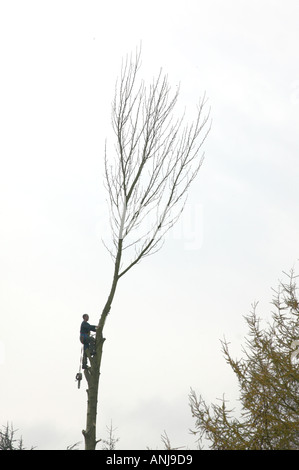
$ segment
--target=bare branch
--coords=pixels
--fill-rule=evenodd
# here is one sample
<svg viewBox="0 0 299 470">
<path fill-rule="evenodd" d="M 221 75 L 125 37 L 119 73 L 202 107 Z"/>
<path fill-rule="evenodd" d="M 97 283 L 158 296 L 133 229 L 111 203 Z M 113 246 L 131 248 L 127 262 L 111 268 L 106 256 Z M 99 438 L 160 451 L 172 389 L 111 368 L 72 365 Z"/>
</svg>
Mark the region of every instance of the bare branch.
<svg viewBox="0 0 299 470">
<path fill-rule="evenodd" d="M 190 124 L 184 124 L 185 116 L 174 119 L 174 110 L 179 94 L 179 89 L 172 95 L 167 76 L 163 76 L 161 71 L 148 87 L 143 80 L 137 80 L 140 67 L 140 51 L 137 51 L 134 58 L 126 58 L 122 65 L 119 81 L 116 85 L 112 109 L 112 123 L 116 138 L 116 156 L 113 162 L 109 163 L 105 146 L 105 183 L 109 196 L 110 220 L 114 248 L 108 250 L 115 260 L 119 239 L 123 239 L 122 250 L 127 253 L 126 259 L 122 259 L 119 277 L 123 275 L 144 257 L 156 251 L 161 244 L 163 236 L 175 224 L 184 208 L 189 187 L 196 177 L 204 159 L 204 154 L 200 155 L 201 148 L 210 130 L 210 112 L 204 113 L 207 100 L 205 94 L 198 104 L 195 121 Z"/>
</svg>

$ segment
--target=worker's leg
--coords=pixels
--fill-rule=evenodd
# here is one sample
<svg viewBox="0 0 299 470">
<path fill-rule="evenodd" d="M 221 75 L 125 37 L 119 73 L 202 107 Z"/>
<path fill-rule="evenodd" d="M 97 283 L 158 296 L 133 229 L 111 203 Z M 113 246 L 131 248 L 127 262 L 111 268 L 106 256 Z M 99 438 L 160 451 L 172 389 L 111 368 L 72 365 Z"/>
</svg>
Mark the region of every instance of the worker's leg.
<svg viewBox="0 0 299 470">
<path fill-rule="evenodd" d="M 87 359 L 86 348 L 84 344 L 83 355 L 82 364 L 82 368 L 85 369 L 87 368 Z"/>
<path fill-rule="evenodd" d="M 89 357 L 89 337 L 86 335 L 81 335 L 80 338 L 80 340 L 83 345 L 83 353 L 82 364 L 82 368 L 85 369 L 87 368 L 87 357 Z"/>
</svg>

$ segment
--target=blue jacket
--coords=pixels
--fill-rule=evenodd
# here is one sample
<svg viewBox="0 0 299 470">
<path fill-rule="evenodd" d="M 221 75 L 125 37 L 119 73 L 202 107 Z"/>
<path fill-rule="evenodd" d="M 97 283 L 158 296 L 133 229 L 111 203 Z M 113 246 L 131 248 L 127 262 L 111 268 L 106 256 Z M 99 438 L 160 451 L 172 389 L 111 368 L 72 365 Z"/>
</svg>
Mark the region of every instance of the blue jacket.
<svg viewBox="0 0 299 470">
<path fill-rule="evenodd" d="M 87 321 L 83 321 L 81 324 L 80 333 L 80 335 L 89 335 L 90 331 L 96 331 L 96 326 L 94 325 L 90 325 Z"/>
</svg>

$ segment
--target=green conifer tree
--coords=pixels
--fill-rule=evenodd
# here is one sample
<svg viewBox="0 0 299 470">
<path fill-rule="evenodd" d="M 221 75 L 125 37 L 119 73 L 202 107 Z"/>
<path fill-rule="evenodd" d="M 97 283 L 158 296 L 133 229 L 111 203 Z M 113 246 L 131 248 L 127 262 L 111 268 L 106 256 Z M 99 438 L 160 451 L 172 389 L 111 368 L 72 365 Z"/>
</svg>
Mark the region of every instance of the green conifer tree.
<svg viewBox="0 0 299 470">
<path fill-rule="evenodd" d="M 272 313 L 271 322 L 262 328 L 261 321 L 257 316 L 257 303 L 253 305 L 251 313 L 245 317 L 249 330 L 249 334 L 243 347 L 243 357 L 235 361 L 230 354 L 227 341 L 222 341 L 222 347 L 225 359 L 232 369 L 238 380 L 240 393 L 241 412 L 239 417 L 233 410 L 227 408 L 227 404 L 223 397 L 221 404 L 207 405 L 201 396 L 198 397 L 192 389 L 189 397 L 192 413 L 196 420 L 194 433 L 198 435 L 201 443 L 205 437 L 210 441 L 210 448 L 214 450 L 299 450 L 299 305 L 296 278 L 293 270 L 288 274 L 284 273 L 287 279 L 286 283 L 281 281 L 272 301 L 275 309 Z"/>
</svg>

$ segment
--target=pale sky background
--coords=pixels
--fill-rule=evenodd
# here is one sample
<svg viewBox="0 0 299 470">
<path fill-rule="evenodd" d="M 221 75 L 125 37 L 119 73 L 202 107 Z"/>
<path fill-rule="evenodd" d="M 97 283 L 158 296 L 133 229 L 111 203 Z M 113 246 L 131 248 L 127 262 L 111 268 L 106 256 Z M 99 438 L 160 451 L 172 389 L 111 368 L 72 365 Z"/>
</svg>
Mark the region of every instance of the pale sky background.
<svg viewBox="0 0 299 470">
<path fill-rule="evenodd" d="M 110 107 L 122 57 L 143 42 L 141 77 L 150 80 L 162 66 L 174 88 L 181 82 L 180 106 L 186 106 L 191 116 L 199 97 L 206 91 L 212 109 L 213 127 L 205 146 L 206 159 L 191 192 L 185 213 L 160 252 L 145 260 L 121 280 L 106 327 L 98 410 L 98 437 L 106 437 L 106 426 L 113 422 L 121 449 L 162 448 L 160 436 L 165 429 L 174 446 L 196 447 L 195 438 L 187 431 L 195 425 L 187 402 L 190 386 L 208 402 L 214 402 L 224 394 L 232 406 L 237 406 L 238 387 L 234 376 L 222 355 L 220 341 L 225 336 L 231 343 L 232 355 L 239 356 L 246 328 L 243 316 L 250 311 L 252 302 L 260 300 L 258 313 L 265 319 L 270 319 L 272 291 L 285 271 L 297 266 L 299 227 L 298 207 L 299 185 L 298 127 L 299 123 L 299 4 L 297 0 L 237 0 L 65 1 L 4 1 L 0 2 L 0 158 L 1 275 L 0 322 L 0 424 L 13 423 L 23 436 L 25 447 L 33 445 L 40 449 L 62 449 L 84 438 L 80 431 L 85 428 L 86 400 L 85 384 L 78 390 L 75 380 L 80 358 L 79 329 L 83 312 L 90 314 L 90 323 L 97 323 L 111 283 L 112 263 L 101 241 L 108 228 L 103 181 L 104 138 L 111 135 Z"/>
</svg>

